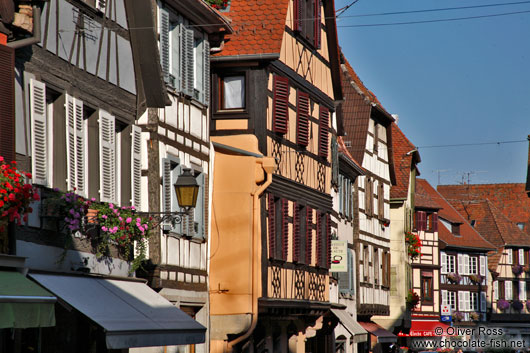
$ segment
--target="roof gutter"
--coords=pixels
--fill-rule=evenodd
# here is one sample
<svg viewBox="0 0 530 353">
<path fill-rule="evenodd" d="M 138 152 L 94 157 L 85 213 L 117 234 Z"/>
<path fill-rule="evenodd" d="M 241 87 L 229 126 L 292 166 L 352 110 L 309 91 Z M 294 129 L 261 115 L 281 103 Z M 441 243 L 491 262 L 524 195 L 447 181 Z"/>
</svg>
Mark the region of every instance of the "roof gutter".
<svg viewBox="0 0 530 353">
<path fill-rule="evenodd" d="M 240 61 L 263 60 L 276 60 L 280 58 L 280 53 L 265 53 L 263 54 L 248 54 L 240 55 L 218 56 L 214 56 L 210 58 L 211 62 L 221 62 Z"/>
<path fill-rule="evenodd" d="M 33 36 L 31 37 L 7 43 L 7 46 L 14 49 L 18 49 L 27 46 L 39 43 L 41 40 L 41 9 L 37 6 L 33 4 Z"/>
</svg>

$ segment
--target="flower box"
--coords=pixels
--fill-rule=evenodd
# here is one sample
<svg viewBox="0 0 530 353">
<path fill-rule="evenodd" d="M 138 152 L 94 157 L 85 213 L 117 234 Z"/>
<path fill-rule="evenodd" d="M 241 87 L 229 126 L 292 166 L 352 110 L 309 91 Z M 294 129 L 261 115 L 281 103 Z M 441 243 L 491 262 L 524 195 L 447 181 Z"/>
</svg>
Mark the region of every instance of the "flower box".
<svg viewBox="0 0 530 353">
<path fill-rule="evenodd" d="M 470 319 L 473 321 L 479 321 L 480 319 L 480 314 L 476 312 L 471 312 L 470 315 Z"/>
<path fill-rule="evenodd" d="M 512 265 L 512 270 L 513 274 L 516 274 L 514 275 L 519 276 L 523 271 L 523 266 L 519 265 Z"/>
<path fill-rule="evenodd" d="M 464 315 L 462 312 L 458 311 L 457 311 L 452 314 L 452 317 L 455 322 L 456 321 L 461 321 L 464 319 Z"/>
<path fill-rule="evenodd" d="M 520 312 L 523 308 L 524 306 L 522 302 L 518 300 L 514 300 L 511 305 L 514 310 Z"/>
<path fill-rule="evenodd" d="M 461 276 L 457 273 L 452 272 L 452 273 L 447 274 L 447 278 L 450 282 L 454 284 L 458 284 L 461 280 Z"/>
<path fill-rule="evenodd" d="M 483 277 L 481 275 L 473 274 L 474 275 L 470 275 L 469 278 L 474 284 L 478 284 L 482 283 Z"/>
<path fill-rule="evenodd" d="M 507 301 L 503 299 L 499 299 L 498 301 L 497 299 L 497 308 L 502 311 L 504 311 L 508 309 L 510 305 L 511 304 Z"/>
</svg>

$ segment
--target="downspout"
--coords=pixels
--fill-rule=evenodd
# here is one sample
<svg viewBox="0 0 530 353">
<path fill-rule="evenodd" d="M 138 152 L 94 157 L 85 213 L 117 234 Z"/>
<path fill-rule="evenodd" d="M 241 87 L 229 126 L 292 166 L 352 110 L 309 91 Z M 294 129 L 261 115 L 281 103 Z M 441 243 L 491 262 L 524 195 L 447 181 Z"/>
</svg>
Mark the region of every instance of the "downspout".
<svg viewBox="0 0 530 353">
<path fill-rule="evenodd" d="M 35 44 L 41 42 L 41 9 L 37 6 L 33 4 L 33 36 L 31 37 L 7 43 L 7 46 L 16 49 Z"/>
<path fill-rule="evenodd" d="M 233 340 L 228 342 L 227 349 L 228 352 L 232 352 L 235 345 L 250 337 L 257 325 L 258 315 L 258 285 L 260 278 L 260 262 L 259 264 L 261 247 L 260 236 L 258 227 L 259 213 L 259 199 L 261 195 L 272 182 L 272 174 L 275 168 L 275 160 L 270 157 L 265 157 L 257 161 L 257 163 L 261 164 L 263 169 L 267 174 L 267 179 L 261 186 L 256 189 L 252 195 L 253 197 L 253 212 L 252 245 L 253 252 L 252 259 L 252 320 L 249 329 L 242 335 Z"/>
</svg>

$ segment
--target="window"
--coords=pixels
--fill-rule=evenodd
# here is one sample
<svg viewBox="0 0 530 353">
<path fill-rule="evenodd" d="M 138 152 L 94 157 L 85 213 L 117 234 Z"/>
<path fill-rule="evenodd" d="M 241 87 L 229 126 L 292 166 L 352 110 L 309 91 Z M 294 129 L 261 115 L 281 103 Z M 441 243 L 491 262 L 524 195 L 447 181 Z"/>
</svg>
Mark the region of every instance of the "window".
<svg viewBox="0 0 530 353">
<path fill-rule="evenodd" d="M 166 83 L 177 91 L 194 98 L 205 105 L 209 104 L 210 78 L 210 61 L 209 57 L 210 49 L 207 35 L 193 27 L 186 19 L 176 13 L 167 11 L 169 10 L 159 7 L 160 62 Z"/>
<path fill-rule="evenodd" d="M 438 215 L 437 213 L 427 212 L 426 215 L 426 230 L 430 232 L 437 232 L 438 230 Z"/>
<path fill-rule="evenodd" d="M 297 144 L 306 147 L 309 142 L 309 106 L 310 102 L 309 95 L 301 91 L 297 91 Z"/>
<path fill-rule="evenodd" d="M 338 272 L 339 285 L 339 289 L 341 293 L 354 294 L 355 290 L 355 267 L 353 255 L 352 250 L 348 248 L 347 251 L 347 272 Z"/>
<path fill-rule="evenodd" d="M 476 292 L 471 292 L 470 295 L 470 310 L 473 311 L 477 312 L 480 310 L 479 307 L 479 300 L 478 293 Z"/>
<path fill-rule="evenodd" d="M 373 265 L 374 271 L 374 284 L 380 284 L 379 281 L 380 266 L 379 253 L 379 249 L 378 249 L 374 247 L 373 254 L 373 259 L 374 267 Z"/>
<path fill-rule="evenodd" d="M 454 291 L 448 291 L 447 302 L 447 303 L 451 308 L 454 311 L 456 311 L 456 292 Z"/>
<path fill-rule="evenodd" d="M 452 229 L 451 230 L 453 234 L 453 235 L 458 236 L 460 236 L 460 224 L 453 223 L 452 225 Z"/>
<path fill-rule="evenodd" d="M 505 287 L 505 281 L 501 280 L 500 280 L 496 282 L 496 287 L 498 287 L 498 295 L 497 299 L 504 299 L 506 298 Z"/>
<path fill-rule="evenodd" d="M 524 230 L 525 226 L 525 223 L 523 222 L 518 222 L 517 225 L 518 226 L 520 230 Z"/>
<path fill-rule="evenodd" d="M 478 274 L 478 264 L 477 257 L 473 256 L 469 257 L 469 273 L 467 273 L 471 275 L 475 274 Z"/>
<path fill-rule="evenodd" d="M 343 175 L 339 173 L 339 180 L 338 184 L 339 188 L 339 214 L 346 218 L 350 220 L 353 219 L 353 183 L 350 179 Z"/>
<path fill-rule="evenodd" d="M 456 270 L 456 265 L 455 267 L 456 259 L 454 255 L 447 255 L 447 272 L 450 273 L 454 273 Z"/>
<path fill-rule="evenodd" d="M 225 110 L 234 109 L 244 109 L 246 105 L 245 98 L 245 75 L 236 75 L 234 76 L 227 76 L 221 77 L 219 81 L 219 85 L 220 99 L 221 109 Z"/>
<path fill-rule="evenodd" d="M 289 109 L 288 105 L 289 101 L 289 82 L 287 78 L 276 75 L 274 75 L 273 82 L 273 131 L 282 134 L 287 134 L 289 113 Z"/>
<path fill-rule="evenodd" d="M 368 245 L 364 245 L 363 252 L 363 269 L 364 281 L 367 282 L 369 281 L 369 257 L 370 259 L 369 247 Z"/>
<path fill-rule="evenodd" d="M 301 37 L 305 39 L 315 47 L 320 49 L 321 41 L 321 7 L 320 0 L 294 0 L 294 30 L 300 33 Z"/>
<path fill-rule="evenodd" d="M 312 263 L 312 255 L 313 223 L 313 212 L 312 208 L 308 207 L 305 208 L 306 212 L 305 233 L 306 234 L 305 245 L 305 263 L 309 265 L 313 264 Z"/>
<path fill-rule="evenodd" d="M 329 143 L 329 111 L 326 107 L 320 106 L 319 115 L 319 156 L 326 158 L 328 157 Z"/>
<path fill-rule="evenodd" d="M 381 181 L 380 183 L 379 181 L 377 189 L 378 205 L 378 217 L 379 219 L 383 219 L 384 217 L 384 185 Z"/>
<path fill-rule="evenodd" d="M 427 228 L 427 213 L 424 211 L 416 211 L 414 215 L 414 229 L 418 231 L 425 231 Z"/>
<path fill-rule="evenodd" d="M 421 278 L 421 299 L 422 303 L 432 303 L 433 301 L 433 283 L 432 272 L 422 271 Z"/>
<path fill-rule="evenodd" d="M 304 207 L 295 202 L 293 208 L 293 239 L 292 243 L 293 249 L 293 262 L 298 262 L 305 257 L 302 251 L 304 249 L 305 241 L 305 226 L 306 228 L 305 219 L 305 215 L 306 215 Z"/>
</svg>

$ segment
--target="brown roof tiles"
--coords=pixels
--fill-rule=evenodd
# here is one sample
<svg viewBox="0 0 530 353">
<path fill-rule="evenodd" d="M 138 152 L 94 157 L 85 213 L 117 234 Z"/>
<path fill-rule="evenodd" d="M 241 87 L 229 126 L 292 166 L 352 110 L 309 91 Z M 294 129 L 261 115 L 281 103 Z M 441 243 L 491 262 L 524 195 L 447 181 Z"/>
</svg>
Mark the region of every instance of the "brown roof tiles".
<svg viewBox="0 0 530 353">
<path fill-rule="evenodd" d="M 411 171 L 420 160 L 418 151 L 411 153 L 411 152 L 416 150 L 416 147 L 410 142 L 397 125 L 394 122 L 391 126 L 392 140 L 392 150 L 396 179 L 396 185 L 392 186 L 390 193 L 390 197 L 393 199 L 402 199 L 407 197 L 409 188 L 410 175 Z M 414 156 L 416 152 L 418 156 Z"/>
</svg>

